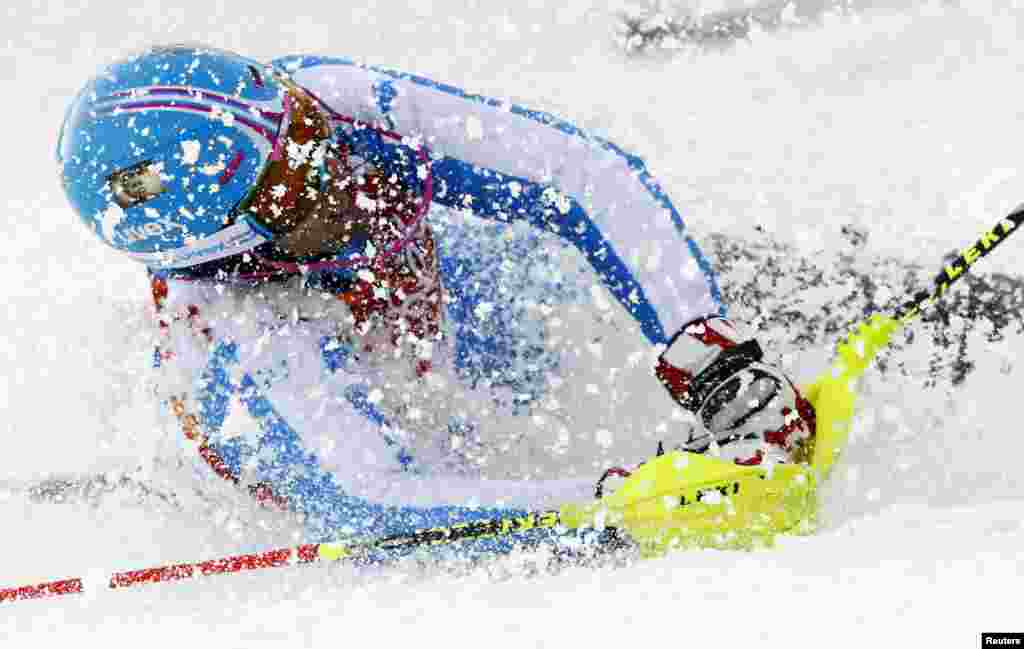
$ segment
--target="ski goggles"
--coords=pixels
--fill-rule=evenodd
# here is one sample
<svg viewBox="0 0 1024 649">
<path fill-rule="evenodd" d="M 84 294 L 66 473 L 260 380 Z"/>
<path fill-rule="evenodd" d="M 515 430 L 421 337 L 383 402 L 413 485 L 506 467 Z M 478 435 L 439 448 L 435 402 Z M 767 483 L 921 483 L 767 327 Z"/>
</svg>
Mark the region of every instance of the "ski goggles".
<svg viewBox="0 0 1024 649">
<path fill-rule="evenodd" d="M 286 89 L 285 116 L 271 160 L 261 174 L 254 188 L 235 209 L 235 218 L 245 218 L 269 232 L 270 244 L 253 252 L 265 264 L 285 272 L 332 271 L 362 267 L 374 259 L 382 259 L 398 254 L 414 236 L 418 225 L 428 210 L 432 197 L 432 178 L 427 150 L 415 145 L 406 159 L 415 164 L 420 185 L 418 197 L 407 218 L 400 218 L 388 236 L 379 236 L 381 214 L 358 205 L 358 192 L 352 190 L 364 180 L 359 177 L 372 167 L 363 162 L 358 163 L 335 138 L 330 118 L 317 99 L 282 74 L 276 79 Z M 374 131 L 381 140 L 408 146 L 401 135 L 336 115 L 333 119 L 350 123 L 356 131 Z M 392 187 L 388 195 L 398 195 Z"/>
<path fill-rule="evenodd" d="M 282 122 L 269 160 L 251 190 L 234 209 L 235 219 L 244 218 L 270 233 L 275 242 L 281 241 L 317 211 L 323 199 L 328 178 L 327 159 L 331 152 L 332 136 L 330 120 L 311 95 L 279 73 L 275 79 L 285 90 Z"/>
</svg>

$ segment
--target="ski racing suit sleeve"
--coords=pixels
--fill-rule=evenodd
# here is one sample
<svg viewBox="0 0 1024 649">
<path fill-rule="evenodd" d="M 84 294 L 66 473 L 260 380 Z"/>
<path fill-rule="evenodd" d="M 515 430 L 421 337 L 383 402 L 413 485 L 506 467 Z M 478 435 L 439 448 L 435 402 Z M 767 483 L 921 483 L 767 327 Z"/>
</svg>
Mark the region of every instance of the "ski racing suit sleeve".
<svg viewBox="0 0 1024 649">
<path fill-rule="evenodd" d="M 338 114 L 386 128 L 423 142 L 431 152 L 435 202 L 480 216 L 508 222 L 522 220 L 562 237 L 578 249 L 613 296 L 638 323 L 645 338 L 653 345 L 663 344 L 687 323 L 710 314 L 725 315 L 715 276 L 674 206 L 639 158 L 552 115 L 483 96 L 466 94 L 463 90 L 413 75 L 360 65 L 344 59 L 289 57 L 274 62 Z"/>
</svg>

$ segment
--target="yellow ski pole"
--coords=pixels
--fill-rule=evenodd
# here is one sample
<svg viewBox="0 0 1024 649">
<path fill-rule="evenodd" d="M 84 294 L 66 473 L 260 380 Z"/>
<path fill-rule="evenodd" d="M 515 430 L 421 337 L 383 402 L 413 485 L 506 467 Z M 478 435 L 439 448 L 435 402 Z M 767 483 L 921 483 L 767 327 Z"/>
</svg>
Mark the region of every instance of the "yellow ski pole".
<svg viewBox="0 0 1024 649">
<path fill-rule="evenodd" d="M 926 308 L 939 299 L 981 259 L 991 253 L 1024 223 L 1024 205 L 1021 205 L 980 236 L 976 242 L 960 251 L 958 256 L 935 276 L 930 290 L 919 291 L 891 315 L 876 313 L 855 328 L 844 342 L 837 345 L 837 359 L 831 371 L 821 376 L 810 386 L 805 389 L 806 395 L 815 406 L 817 417 L 817 433 L 808 453 L 811 463 L 822 477 L 826 475 L 846 441 L 854 413 L 855 397 L 851 383 L 861 376 L 881 348 L 887 345 L 895 331 L 912 321 Z"/>
</svg>

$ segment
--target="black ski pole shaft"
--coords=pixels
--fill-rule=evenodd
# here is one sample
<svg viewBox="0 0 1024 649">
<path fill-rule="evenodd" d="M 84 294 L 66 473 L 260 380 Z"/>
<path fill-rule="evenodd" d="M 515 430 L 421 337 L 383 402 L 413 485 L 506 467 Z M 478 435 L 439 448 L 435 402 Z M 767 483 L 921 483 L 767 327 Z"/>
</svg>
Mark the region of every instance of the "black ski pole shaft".
<svg viewBox="0 0 1024 649">
<path fill-rule="evenodd" d="M 362 550 L 371 551 L 386 551 L 404 548 L 441 545 L 467 540 L 509 537 L 517 533 L 538 529 L 553 529 L 562 523 L 559 510 L 528 512 L 520 516 L 478 520 L 449 526 L 425 529 L 410 533 L 386 537 L 358 547 Z"/>
<path fill-rule="evenodd" d="M 919 291 L 896 311 L 895 317 L 904 324 L 917 316 L 921 310 L 945 294 L 948 289 L 968 272 L 978 260 L 988 255 L 1024 224 L 1024 203 L 990 229 L 984 232 L 976 242 L 961 251 L 953 261 L 945 266 L 934 278 L 931 289 Z"/>
</svg>

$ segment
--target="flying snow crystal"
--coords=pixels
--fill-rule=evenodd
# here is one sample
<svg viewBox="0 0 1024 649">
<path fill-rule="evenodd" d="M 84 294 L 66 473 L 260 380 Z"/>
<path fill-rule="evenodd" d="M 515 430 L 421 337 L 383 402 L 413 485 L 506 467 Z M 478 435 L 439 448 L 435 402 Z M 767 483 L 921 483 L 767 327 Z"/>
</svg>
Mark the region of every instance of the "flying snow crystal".
<svg viewBox="0 0 1024 649">
<path fill-rule="evenodd" d="M 245 438 L 247 432 L 254 432 L 253 429 L 258 427 L 249 419 L 246 407 L 241 401 L 238 395 L 233 395 L 230 399 L 226 417 L 220 429 L 220 435 L 223 440 L 230 440 L 240 438 Z M 255 441 L 259 442 L 258 435 Z"/>
<path fill-rule="evenodd" d="M 327 394 L 327 387 L 322 383 L 315 383 L 306 390 L 304 394 L 305 398 L 321 402 L 318 411 L 318 413 L 315 418 L 320 419 L 323 415 L 325 402 L 324 398 Z"/>
<path fill-rule="evenodd" d="M 486 320 L 494 308 L 494 304 L 489 302 L 481 302 L 474 308 L 474 313 L 479 320 Z"/>
<path fill-rule="evenodd" d="M 93 600 L 107 590 L 110 578 L 101 567 L 93 567 L 86 572 L 81 579 L 83 595 L 86 601 Z"/>
<path fill-rule="evenodd" d="M 700 273 L 700 269 L 696 261 L 692 258 L 687 261 L 682 270 L 683 277 L 689 280 L 695 279 Z"/>
<path fill-rule="evenodd" d="M 101 231 L 105 240 L 112 243 L 115 235 L 115 228 L 121 223 L 125 216 L 123 209 L 115 203 L 111 203 L 105 210 L 98 215 L 96 220 L 100 222 Z"/>
<path fill-rule="evenodd" d="M 701 502 L 708 504 L 722 504 L 722 493 L 715 489 L 708 489 L 708 490 L 701 492 Z"/>
<path fill-rule="evenodd" d="M 377 207 L 377 203 L 371 198 L 363 192 L 356 192 L 356 204 L 360 209 L 371 212 L 376 211 Z"/>
<path fill-rule="evenodd" d="M 312 140 L 304 144 L 300 144 L 293 140 L 289 139 L 286 148 L 290 168 L 294 169 L 305 163 L 316 165 L 321 164 L 326 153 L 326 148 L 316 141 Z"/>
<path fill-rule="evenodd" d="M 182 150 L 182 160 L 185 165 L 194 165 L 198 160 L 201 149 L 201 143 L 197 140 L 185 140 L 180 143 Z"/>
<path fill-rule="evenodd" d="M 433 342 L 425 340 L 418 341 L 419 347 L 418 358 L 425 360 L 429 360 L 433 358 Z"/>
<path fill-rule="evenodd" d="M 885 404 L 879 409 L 882 420 L 887 422 L 894 423 L 900 423 L 903 419 L 900 409 L 891 404 Z"/>
<path fill-rule="evenodd" d="M 661 246 L 655 245 L 652 250 L 646 264 L 646 270 L 650 272 L 658 271 L 661 261 L 661 254 L 662 250 Z"/>
<path fill-rule="evenodd" d="M 884 284 L 877 287 L 874 298 L 874 302 L 879 305 L 885 305 L 893 298 L 893 294 L 890 288 Z"/>
<path fill-rule="evenodd" d="M 592 300 L 595 306 L 599 309 L 603 311 L 610 309 L 611 305 L 606 296 L 602 287 L 594 283 L 590 288 Z"/>
<path fill-rule="evenodd" d="M 200 170 L 204 175 L 213 176 L 220 174 L 226 167 L 226 166 L 222 157 L 216 163 L 203 165 Z"/>
<path fill-rule="evenodd" d="M 548 187 L 544 191 L 542 195 L 545 204 L 555 207 L 562 215 L 568 214 L 571 208 L 571 201 L 569 197 L 552 187 Z"/>
<path fill-rule="evenodd" d="M 214 119 L 219 119 L 224 125 L 229 127 L 233 125 L 235 118 L 234 113 L 218 108 L 214 108 L 213 115 Z"/>
<path fill-rule="evenodd" d="M 600 429 L 595 432 L 595 440 L 597 444 L 606 449 L 610 448 L 613 443 L 613 433 L 606 429 Z"/>
<path fill-rule="evenodd" d="M 484 132 L 482 123 L 478 117 L 474 115 L 471 115 L 466 118 L 466 133 L 470 141 L 482 140 L 484 136 Z"/>
</svg>

